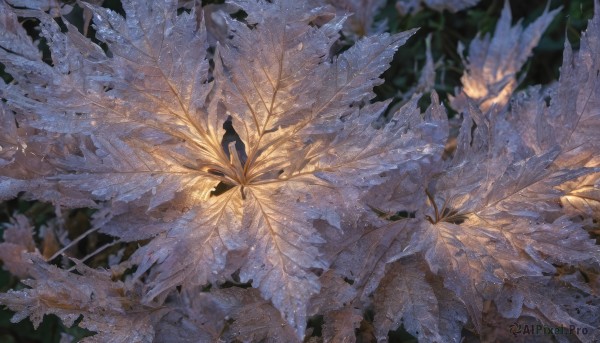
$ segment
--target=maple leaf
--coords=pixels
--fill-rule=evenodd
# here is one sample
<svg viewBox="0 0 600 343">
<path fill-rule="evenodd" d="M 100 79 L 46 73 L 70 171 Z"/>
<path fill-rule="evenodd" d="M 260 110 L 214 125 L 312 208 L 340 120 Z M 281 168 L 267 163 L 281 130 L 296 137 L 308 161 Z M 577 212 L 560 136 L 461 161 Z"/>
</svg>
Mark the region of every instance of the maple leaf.
<svg viewBox="0 0 600 343">
<path fill-rule="evenodd" d="M 580 50 L 574 53 L 569 42 L 565 42 L 560 80 L 544 90 L 531 88 L 516 97 L 513 104 L 520 114 L 511 116 L 510 121 L 514 123 L 513 127 L 520 133 L 525 145 L 535 151 L 540 151 L 556 144 L 560 145 L 562 150 L 556 161 L 559 166 L 572 168 L 576 167 L 595 168 L 600 167 L 600 162 L 597 157 L 598 145 L 595 135 L 600 126 L 600 118 L 597 111 L 599 107 L 600 84 L 598 76 L 600 64 L 590 56 L 600 53 L 600 47 L 597 41 L 600 29 L 599 11 L 596 5 L 593 19 L 589 22 L 587 30 L 582 33 Z M 596 172 L 562 184 L 561 188 L 565 193 L 561 200 L 564 206 L 575 212 L 598 216 L 594 211 L 600 204 L 600 176 Z"/>
<path fill-rule="evenodd" d="M 375 314 L 374 323 L 378 340 L 383 341 L 387 338 L 388 331 L 395 330 L 402 324 L 407 331 L 420 340 L 431 342 L 461 342 L 461 330 L 468 317 L 465 308 L 459 302 L 428 269 L 425 261 L 419 256 L 409 256 L 389 265 L 385 278 L 381 281 L 381 285 L 374 294 L 374 306 Z"/>
<path fill-rule="evenodd" d="M 157 334 L 156 339 L 161 342 L 195 342 L 199 340 L 206 341 L 261 341 L 270 342 L 293 341 L 297 340 L 294 329 L 281 318 L 279 311 L 261 297 L 259 292 L 255 289 L 226 288 L 207 293 L 196 289 L 188 291 L 178 295 L 171 306 L 173 310 L 157 324 Z"/>
<path fill-rule="evenodd" d="M 500 118 L 492 119 L 495 112 L 489 111 L 484 118 L 479 113 L 475 118 L 476 127 L 472 136 L 473 121 L 466 115 L 458 140 L 458 147 L 451 167 L 445 176 L 431 183 L 430 188 L 427 192 L 431 209 L 421 227 L 424 231 L 418 235 L 419 245 L 425 250 L 425 258 L 433 272 L 444 276 L 445 286 L 455 292 L 466 304 L 471 318 L 480 330 L 483 300 L 492 298 L 502 291 L 498 288 L 506 280 L 522 276 L 540 276 L 544 273 L 553 273 L 555 269 L 548 261 L 560 264 L 574 265 L 599 260 L 598 249 L 580 224 L 563 217 L 552 220 L 561 214 L 562 208 L 556 204 L 562 193 L 557 188 L 565 182 L 596 171 L 592 168 L 563 168 L 553 165 L 560 153 L 560 148 L 556 146 L 542 153 L 531 152 L 523 157 L 521 149 L 511 150 L 512 144 L 505 141 L 508 136 L 493 132 L 504 127 Z M 471 113 L 478 113 L 478 109 L 471 105 Z M 472 167 L 478 160 L 481 164 L 477 169 Z"/>
<path fill-rule="evenodd" d="M 207 55 L 208 46 L 205 27 L 196 20 L 196 11 L 177 13 L 177 3 L 169 0 L 151 5 L 140 1 L 123 1 L 126 17 L 107 9 L 85 3 L 86 8 L 93 13 L 96 38 L 106 45 L 106 52 L 66 22 L 66 32 L 45 12 L 25 11 L 40 20 L 41 33 L 50 47 L 52 65 L 45 63 L 7 5 L 2 5 L 7 32 L 12 33 L 1 52 L 8 73 L 16 75 L 14 85 L 0 88 L 9 109 L 24 116 L 18 124 L 32 128 L 40 138 L 47 134 L 72 142 L 61 155 L 48 153 L 54 171 L 42 181 L 62 190 L 73 203 L 90 199 L 108 203 L 97 216 L 97 229 L 124 240 L 152 238 L 151 242 L 137 250 L 131 260 L 138 265 L 133 279 L 145 282 L 144 302 L 163 301 L 176 286 L 192 287 L 229 278 L 227 271 L 239 269 L 241 282 L 252 282 L 266 300 L 270 300 L 300 337 L 304 335 L 308 298 L 319 292 L 320 284 L 314 271 L 328 267 L 318 248 L 325 242 L 312 222 L 322 219 L 339 229 L 343 209 L 338 204 L 344 199 L 353 210 L 368 211 L 358 200 L 366 188 L 386 181 L 382 173 L 434 154 L 442 143 L 424 135 L 432 124 L 422 120 L 415 100 L 392 115 L 389 124 L 378 130 L 371 125 L 385 109 L 388 102 L 373 102 L 372 88 L 382 82 L 380 77 L 397 49 L 414 31 L 393 35 L 383 34 L 362 39 L 337 57 L 329 54 L 343 24 L 343 16 L 315 26 L 312 21 L 321 18 L 322 9 L 291 1 L 264 2 L 236 1 L 229 5 L 241 7 L 248 16 L 243 21 L 226 18 L 230 37 L 217 45 L 213 58 Z"/>
<path fill-rule="evenodd" d="M 506 1 L 492 38 L 488 34 L 482 38 L 478 36 L 473 39 L 469 46 L 468 58 L 462 57 L 465 71 L 461 78 L 462 88 L 455 98 L 451 99 L 453 106 L 458 112 L 467 106 L 465 96 L 477 103 L 482 111 L 487 111 L 493 104 L 498 109 L 506 105 L 517 85 L 516 74 L 527 60 L 543 34 L 561 8 L 550 11 L 546 8 L 543 14 L 527 27 L 523 29 L 520 21 L 511 27 L 512 16 L 509 2 Z M 463 56 L 464 46 L 459 42 L 458 52 Z"/>
<path fill-rule="evenodd" d="M 21 215 L 17 215 L 12 218 L 10 225 L 5 225 L 3 235 L 3 241 L 0 245 L 0 259 L 3 263 L 3 267 L 14 275 L 21 278 L 28 276 L 28 264 L 22 257 L 23 252 L 35 252 L 35 243 L 33 239 L 33 228 L 27 217 Z"/>
<path fill-rule="evenodd" d="M 83 342 L 111 341 L 118 337 L 121 342 L 129 341 L 134 342 L 149 341 L 154 335 L 153 323 L 164 315 L 165 309 L 148 307 L 139 303 L 140 294 L 121 281 L 112 281 L 110 272 L 91 269 L 80 263 L 76 267 L 81 276 L 48 264 L 37 254 L 24 254 L 24 261 L 29 264 L 30 279 L 21 281 L 31 288 L 0 294 L 0 301 L 12 310 L 16 312 L 11 321 L 16 323 L 28 316 L 36 329 L 46 314 L 53 314 L 59 317 L 66 326 L 72 326 L 83 313 L 83 318 L 77 325 L 99 334 L 89 339 L 84 339 Z"/>
<path fill-rule="evenodd" d="M 442 341 L 438 334 L 437 309 L 437 301 L 433 291 L 425 279 L 426 272 L 409 258 L 393 264 L 382 283 L 382 287 L 378 288 L 374 298 L 376 316 L 373 323 L 377 329 L 377 335 L 379 340 L 386 339 L 388 331 L 399 328 L 401 318 L 406 330 L 415 336 L 430 341 Z M 388 301 L 397 297 L 400 301 Z"/>
<path fill-rule="evenodd" d="M 378 208 L 416 211 L 410 216 L 398 216 L 397 222 L 372 229 L 339 255 L 333 266 L 343 275 L 353 279 L 363 298 L 375 292 L 381 299 L 375 303 L 381 313 L 377 324 L 380 338 L 389 330 L 397 327 L 401 318 L 409 321 L 411 331 L 421 326 L 432 330 L 428 334 L 433 339 L 442 333 L 431 322 L 436 318 L 434 308 L 425 316 L 406 311 L 410 297 L 403 297 L 385 307 L 381 305 L 383 296 L 409 282 L 425 282 L 414 277 L 395 278 L 398 263 L 412 255 L 422 256 L 433 273 L 443 278 L 444 287 L 452 291 L 464 305 L 476 329 L 481 330 L 485 302 L 504 297 L 506 290 L 502 286 L 523 278 L 530 280 L 554 274 L 558 266 L 593 266 L 600 258 L 600 250 L 584 228 L 588 224 L 571 215 L 559 202 L 566 195 L 565 187 L 580 182 L 595 184 L 598 170 L 592 153 L 598 148 L 587 132 L 588 126 L 579 127 L 577 123 L 582 120 L 595 127 L 598 115 L 594 94 L 598 91 L 597 61 L 587 58 L 597 49 L 598 21 L 600 16 L 596 15 L 583 38 L 582 50 L 576 56 L 572 56 L 568 45 L 562 79 L 543 96 L 553 95 L 549 105 L 533 88 L 534 96 L 516 95 L 518 107 L 496 109 L 488 107 L 482 112 L 475 99 L 468 99 L 453 158 L 442 172 L 423 176 L 425 188 L 412 187 L 408 200 L 402 193 L 376 197 Z M 528 294 L 525 306 L 515 306 L 516 316 L 526 313 L 549 325 L 560 323 L 552 306 L 544 306 L 539 295 Z M 400 177 L 385 185 L 388 190 L 406 190 L 411 176 Z M 582 327 L 595 326 L 594 316 L 583 316 Z M 578 296 L 571 287 L 564 292 L 574 299 Z M 582 89 L 573 86 L 580 83 L 590 85 Z M 564 87 L 564 92 L 573 92 L 572 97 L 558 91 Z M 422 200 L 418 192 L 422 192 L 427 196 Z"/>
<path fill-rule="evenodd" d="M 354 20 L 329 6 L 369 9 L 359 21 L 358 37 L 368 33 L 380 1 L 274 1 L 240 0 L 203 7 L 196 1 L 123 1 L 120 13 L 84 1 L 78 4 L 95 19 L 92 38 L 47 7 L 36 8 L 35 1 L 0 1 L 0 63 L 13 80 L 0 83 L 0 200 L 22 196 L 64 207 L 94 207 L 90 230 L 59 247 L 37 250 L 32 226 L 19 214 L 5 230 L 1 256 L 7 268 L 24 279 L 25 288 L 0 295 L 0 302 L 16 312 L 13 322 L 29 316 L 37 326 L 45 314 L 56 314 L 69 326 L 82 316 L 79 325 L 97 333 L 90 341 L 262 341 L 300 341 L 305 334 L 308 316 L 323 316 L 323 340 L 355 341 L 357 329 L 382 341 L 401 326 L 422 341 L 460 341 L 463 326 L 474 327 L 484 340 L 484 317 L 492 301 L 494 314 L 511 319 L 528 316 L 544 324 L 597 328 L 599 247 L 591 237 L 598 208 L 599 65 L 600 5 L 576 53 L 566 44 L 560 81 L 546 87 L 532 87 L 515 94 L 516 74 L 556 12 L 547 10 L 527 29 L 511 25 L 507 3 L 493 38 L 477 38 L 471 45 L 462 91 L 452 104 L 463 113 L 454 153 L 442 158 L 449 132 L 448 117 L 435 91 L 422 115 L 422 93 L 432 90 L 435 75 L 431 51 L 418 84 L 392 101 L 378 101 L 373 91 L 396 51 L 415 31 L 367 36 L 338 53 L 340 33 L 347 34 Z M 114 241 L 79 259 L 63 259 L 64 269 L 49 264 L 94 231 L 115 236 Z M 111 245 L 142 241 L 120 264 L 111 256 L 108 270 L 88 268 L 82 263 Z M 456 11 L 477 1 L 424 1 L 428 6 Z M 19 19 L 30 17 L 38 29 L 26 31 Z M 554 289 L 561 299 L 543 299 Z M 510 57 L 498 54 L 510 43 Z"/>
</svg>

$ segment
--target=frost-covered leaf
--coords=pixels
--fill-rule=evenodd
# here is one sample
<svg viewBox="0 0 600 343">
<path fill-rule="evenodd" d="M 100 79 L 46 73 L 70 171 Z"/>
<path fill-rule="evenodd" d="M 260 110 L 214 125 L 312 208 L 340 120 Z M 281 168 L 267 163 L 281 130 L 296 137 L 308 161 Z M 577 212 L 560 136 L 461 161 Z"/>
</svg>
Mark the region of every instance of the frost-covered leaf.
<svg viewBox="0 0 600 343">
<path fill-rule="evenodd" d="M 566 168 L 582 167 L 595 168 L 600 166 L 598 158 L 598 142 L 595 138 L 600 127 L 600 104 L 598 100 L 600 93 L 600 63 L 592 57 L 600 53 L 600 46 L 598 42 L 600 35 L 600 13 L 596 5 L 594 17 L 589 23 L 587 30 L 582 34 L 580 50 L 574 52 L 567 40 L 564 51 L 561 76 L 558 82 L 544 91 L 534 88 L 525 91 L 518 95 L 513 102 L 513 112 L 510 119 L 515 122 L 513 126 L 521 135 L 525 144 L 536 152 L 555 144 L 559 145 L 563 148 L 555 163 Z M 573 213 L 583 213 L 597 217 L 597 208 L 600 203 L 599 186 L 599 177 L 597 173 L 580 177 L 562 185 L 561 190 L 565 193 L 561 200 L 564 206 Z"/>
<path fill-rule="evenodd" d="M 236 301 L 230 315 L 233 322 L 223 336 L 226 341 L 231 341 L 236 340 L 258 342 L 256 341 L 273 342 L 293 342 L 298 340 L 293 326 L 290 326 L 281 316 L 278 310 L 262 298 L 256 290 L 249 289 L 247 290 L 237 290 L 223 291 L 224 295 L 231 297 L 233 296 L 232 300 Z"/>
<path fill-rule="evenodd" d="M 492 37 L 489 34 L 483 37 L 477 37 L 470 42 L 467 60 L 463 58 L 466 70 L 461 78 L 462 87 L 452 102 L 452 106 L 459 112 L 466 107 L 465 96 L 476 102 L 482 111 L 486 111 L 493 106 L 500 108 L 507 104 L 517 85 L 516 75 L 532 53 L 533 49 L 537 44 L 545 30 L 561 8 L 549 12 L 547 7 L 544 13 L 526 28 L 524 29 L 520 21 L 511 27 L 512 18 L 509 3 L 506 0 L 502 13 Z M 461 43 L 458 48 L 460 54 L 465 49 Z"/>
<path fill-rule="evenodd" d="M 565 195 L 561 197 L 561 202 L 565 208 L 565 211 L 573 214 L 584 215 L 596 219 L 600 218 L 600 173 L 596 173 L 594 174 L 586 175 L 572 181 L 569 181 L 561 185 L 561 189 L 565 191 Z M 586 167 L 600 167 L 600 158 L 596 156 L 583 165 Z"/>
<path fill-rule="evenodd" d="M 100 209 L 94 216 L 94 229 L 126 241 L 150 238 L 129 260 L 138 266 L 132 279 L 142 283 L 144 304 L 162 303 L 178 285 L 185 289 L 226 281 L 237 268 L 242 282 L 249 282 L 280 311 L 299 337 L 305 334 L 307 303 L 320 289 L 318 274 L 330 265 L 320 250 L 326 241 L 314 224 L 321 220 L 339 231 L 346 206 L 355 211 L 369 211 L 360 198 L 371 186 L 385 183 L 389 171 L 400 170 L 410 163 L 426 165 L 443 147 L 445 114 L 437 100 L 423 119 L 417 106 L 417 96 L 391 116 L 389 123 L 380 129 L 372 125 L 389 103 L 374 101 L 373 87 L 383 82 L 380 78 L 397 50 L 415 31 L 366 37 L 339 55 L 331 55 L 345 17 L 334 17 L 327 7 L 312 2 L 280 1 L 234 1 L 225 6 L 243 9 L 246 18 L 220 17 L 229 34 L 213 36 L 221 40 L 210 48 L 200 10 L 178 11 L 179 3 L 171 0 L 152 3 L 130 0 L 123 2 L 124 15 L 86 2 L 79 3 L 94 15 L 96 45 L 65 20 L 63 27 L 43 11 L 22 11 L 40 21 L 41 35 L 47 42 L 52 63 L 48 65 L 7 4 L 2 4 L 5 33 L 0 41 L 0 59 L 15 82 L 0 87 L 7 109 L 22 117 L 24 125 L 40 143 L 68 141 L 61 153 L 47 152 L 55 170 L 41 179 L 73 198 L 69 205 L 93 206 Z M 18 190 L 23 184 L 10 185 Z"/>
<path fill-rule="evenodd" d="M 353 307 L 351 304 L 338 310 L 331 311 L 324 313 L 323 337 L 324 341 L 331 342 L 356 342 L 356 337 L 355 330 L 359 328 L 363 317 L 359 308 Z"/>
<path fill-rule="evenodd" d="M 368 35 L 381 33 L 385 31 L 387 24 L 385 20 L 379 21 L 375 21 L 376 16 L 381 9 L 385 6 L 386 1 L 380 0 L 327 0 L 327 2 L 332 4 L 336 9 L 350 16 L 345 23 L 345 27 L 344 34 L 355 40 Z"/>
<path fill-rule="evenodd" d="M 541 151 L 555 145 L 560 145 L 563 151 L 557 162 L 564 166 L 580 167 L 585 165 L 597 154 L 598 140 L 594 139 L 600 127 L 599 101 L 600 89 L 600 62 L 593 57 L 600 53 L 600 45 L 597 40 L 600 35 L 600 11 L 596 5 L 594 16 L 589 22 L 587 30 L 582 33 L 579 51 L 573 51 L 568 39 L 565 43 L 562 66 L 559 81 L 543 91 L 538 87 L 533 87 L 518 94 L 513 100 L 510 119 L 513 129 L 518 132 L 527 146 L 534 151 Z"/>
<path fill-rule="evenodd" d="M 315 230 L 310 227 L 307 216 L 298 214 L 311 210 L 297 205 L 292 209 L 278 205 L 292 202 L 285 195 L 289 190 L 278 186 L 272 188 L 266 187 L 248 189 L 244 207 L 243 228 L 254 238 L 250 240 L 250 249 L 248 256 L 250 263 L 245 263 L 241 270 L 240 276 L 243 281 L 252 281 L 253 285 L 260 288 L 263 295 L 271 299 L 276 307 L 284 310 L 286 319 L 294 326 L 303 327 L 305 320 L 305 314 L 298 311 L 299 308 L 306 308 L 307 301 L 314 294 L 319 292 L 318 277 L 310 272 L 310 268 L 325 268 L 326 264 L 319 258 L 319 253 L 315 245 L 324 242 Z M 276 198 L 268 199 L 269 195 Z"/>
<path fill-rule="evenodd" d="M 96 200 L 112 200 L 120 202 L 129 202 L 138 201 L 145 196 L 149 198 L 148 209 L 152 209 L 174 199 L 176 194 L 184 190 L 191 189 L 198 190 L 189 196 L 194 200 L 203 200 L 209 197 L 210 193 L 219 182 L 218 178 L 211 174 L 191 167 L 200 156 L 194 156 L 194 152 L 187 147 L 176 144 L 169 146 L 170 150 L 166 149 L 168 143 L 164 142 L 161 146 L 151 146 L 144 142 L 132 142 L 128 144 L 116 137 L 109 140 L 102 137 L 91 136 L 92 146 L 96 149 L 93 153 L 83 142 L 80 147 L 82 156 L 70 156 L 64 162 L 63 168 L 69 170 L 76 170 L 78 174 L 69 174 L 56 176 L 60 183 L 66 187 L 91 193 Z"/>
<path fill-rule="evenodd" d="M 438 320 L 439 333 L 446 342 L 458 343 L 462 341 L 462 330 L 469 318 L 467 309 L 461 299 L 456 296 L 453 292 L 444 287 L 442 278 L 437 277 L 431 277 L 428 280 L 437 298 L 439 313 L 439 322 Z"/>
<path fill-rule="evenodd" d="M 335 256 L 334 268 L 341 274 L 353 282 L 356 289 L 359 290 L 362 298 L 370 296 L 385 273 L 386 264 L 414 253 L 420 248 L 413 243 L 416 238 L 409 228 L 417 210 L 422 208 L 426 199 L 424 189 L 426 185 L 424 181 L 439 171 L 444 143 L 447 137 L 447 118 L 444 110 L 438 103 L 437 95 L 432 93 L 432 104 L 425 113 L 425 123 L 411 126 L 416 138 L 435 148 L 430 156 L 420 159 L 405 161 L 402 169 L 386 172 L 386 179 L 381 184 L 373 186 L 364 196 L 370 208 L 389 220 L 406 219 L 396 225 L 378 223 L 371 217 L 350 217 L 343 227 L 347 227 L 344 239 L 339 242 L 341 246 Z M 404 106 L 401 111 L 416 105 L 418 94 Z"/>
<path fill-rule="evenodd" d="M 6 0 L 10 5 L 21 8 L 38 9 L 38 10 L 47 11 L 53 16 L 58 16 L 68 14 L 72 10 L 72 6 L 67 5 L 57 0 Z"/>
<path fill-rule="evenodd" d="M 137 250 L 132 259 L 138 266 L 135 276 L 142 276 L 147 270 L 152 269 L 146 281 L 149 299 L 169 291 L 174 287 L 182 284 L 187 288 L 193 286 L 201 285 L 221 279 L 219 274 L 225 266 L 227 251 L 241 248 L 244 241 L 248 236 L 235 230 L 241 228 L 242 212 L 242 204 L 238 194 L 231 190 L 225 194 L 207 201 L 168 225 L 172 227 L 169 231 L 156 237 L 145 246 Z M 186 258 L 180 259 L 173 256 L 172 251 L 176 251 Z"/>
<path fill-rule="evenodd" d="M 3 232 L 3 241 L 0 245 L 0 260 L 3 264 L 3 268 L 7 270 L 12 274 L 20 278 L 28 277 L 29 273 L 29 264 L 23 257 L 23 252 L 34 252 L 36 248 L 33 238 L 33 227 L 25 215 L 14 215 L 11 219 L 11 223 L 4 225 Z"/>
<path fill-rule="evenodd" d="M 0 124 L 3 129 L 0 133 L 0 168 L 4 168 L 8 165 L 14 162 L 14 156 L 17 152 L 21 144 L 26 144 L 19 142 L 20 138 L 16 126 L 14 115 L 7 110 L 4 104 L 0 104 Z"/>
<path fill-rule="evenodd" d="M 6 108 L 5 103 L 0 103 L 0 126 L 3 128 L 0 132 L 0 199 L 5 200 L 15 197 L 19 191 L 23 190 L 27 185 L 26 179 L 32 176 L 31 170 L 22 165 L 17 168 L 15 161 L 19 160 L 23 161 L 24 154 L 26 158 L 25 150 L 28 146 L 27 141 L 23 135 L 19 133 L 14 114 Z M 14 169 L 21 169 L 17 171 Z"/>
<path fill-rule="evenodd" d="M 396 249 L 397 255 L 384 258 L 383 263 L 390 263 L 403 256 L 402 251 L 422 250 L 432 272 L 443 277 L 445 287 L 453 291 L 464 304 L 477 330 L 481 330 L 484 303 L 504 294 L 503 285 L 522 277 L 540 277 L 555 273 L 558 265 L 594 265 L 600 257 L 600 249 L 585 229 L 590 223 L 566 216 L 561 201 L 571 189 L 575 192 L 576 186 L 586 182 L 594 184 L 599 171 L 593 157 L 597 146 L 582 131 L 578 133 L 577 121 L 585 117 L 588 124 L 593 126 L 598 116 L 598 107 L 592 97 L 578 97 L 577 93 L 593 94 L 596 90 L 596 74 L 587 69 L 597 63 L 591 60 L 577 73 L 579 82 L 590 82 L 585 90 L 575 86 L 572 73 L 570 51 L 566 48 L 567 59 L 560 82 L 550 90 L 554 96 L 548 106 L 542 97 L 526 102 L 523 94 L 509 114 L 506 110 L 483 111 L 471 101 L 467 102 L 454 156 L 446 171 L 433 177 L 424 191 L 428 199 L 426 205 L 415 214 L 415 219 L 404 219 L 395 224 L 397 237 L 406 237 L 404 246 Z M 562 83 L 573 82 L 573 96 L 562 97 L 554 89 L 562 87 Z M 599 33 L 594 18 L 586 35 L 592 36 Z M 589 51 L 585 46 L 580 53 L 584 62 Z M 564 297 L 576 298 L 575 292 L 566 292 Z M 590 46 L 595 46 L 597 40 L 590 39 Z M 548 306 L 539 311 L 553 311 Z M 380 244 L 389 244 L 389 238 Z M 584 107 L 576 102 L 583 101 Z"/>
<path fill-rule="evenodd" d="M 76 4 L 94 16 L 94 30 L 84 35 L 68 16 L 58 18 L 34 1 L 0 0 L 0 61 L 10 83 L 0 81 L 0 199 L 10 199 L 22 192 L 26 199 L 48 200 L 61 207 L 94 207 L 91 228 L 79 237 L 58 236 L 64 248 L 50 244 L 43 256 L 51 260 L 95 231 L 116 237 L 112 244 L 139 241 L 107 254 L 110 271 L 94 270 L 77 262 L 73 273 L 44 263 L 35 252 L 30 226 L 6 229 L 3 247 L 16 246 L 8 260 L 29 265 L 20 269 L 35 278 L 24 283 L 31 288 L 0 295 L 1 302 L 38 322 L 44 313 L 56 313 L 68 326 L 83 315 L 80 326 L 96 332 L 95 341 L 300 341 L 306 333 L 307 318 L 324 318 L 323 341 L 359 341 L 369 335 L 382 340 L 401 325 L 421 340 L 460 342 L 462 328 L 481 330 L 489 303 L 496 302 L 498 313 L 505 317 L 531 316 L 543 323 L 596 326 L 599 248 L 594 239 L 598 176 L 598 61 L 598 16 L 591 22 L 577 53 L 566 47 L 561 80 L 552 86 L 531 88 L 515 95 L 509 106 L 488 107 L 489 94 L 513 94 L 516 74 L 555 12 L 547 12 L 527 29 L 511 25 L 507 6 L 493 38 L 478 39 L 471 47 L 467 77 L 481 83 L 488 94 L 481 98 L 465 91 L 460 128 L 454 152 L 442 158 L 449 131 L 446 113 L 435 91 L 424 114 L 421 93 L 431 91 L 435 77 L 431 53 L 418 85 L 393 100 L 379 101 L 374 92 L 396 51 L 415 31 L 368 36 L 379 1 L 346 1 L 354 17 L 332 11 L 331 1 L 238 0 L 203 8 L 200 1 L 159 1 L 123 0 L 121 13 L 81 0 Z M 356 18 L 363 23 L 354 44 L 339 52 L 339 39 Z M 427 6 L 455 11 L 476 1 L 424 1 Z M 560 300 L 545 304 L 533 286 L 547 292 L 560 291 Z M 492 80 L 487 78 L 486 69 L 494 69 Z M 119 282 L 125 268 L 132 270 Z"/>
<path fill-rule="evenodd" d="M 441 223 L 434 225 L 429 224 L 422 237 L 427 237 L 426 248 L 426 258 L 433 272 L 443 274 L 445 281 L 444 285 L 455 292 L 467 305 L 471 318 L 477 324 L 481 317 L 484 299 L 489 299 L 499 292 L 498 286 L 505 280 L 528 275 L 536 276 L 555 271 L 551 262 L 571 264 L 598 259 L 600 251 L 584 230 L 579 225 L 562 221 L 553 224 L 533 225 L 527 221 L 518 223 L 501 225 L 498 229 L 488 227 L 490 223 L 468 220 L 461 224 Z"/>
<path fill-rule="evenodd" d="M 231 288 L 213 290 L 209 292 L 201 292 L 197 289 L 184 292 L 175 299 L 171 304 L 172 311 L 163 318 L 157 325 L 156 339 L 161 342 L 173 342 L 224 341 L 231 342 L 235 341 L 250 342 L 297 342 L 298 340 L 293 328 L 283 320 L 278 310 L 262 298 L 256 289 Z"/>
<path fill-rule="evenodd" d="M 439 318 L 439 311 L 436 297 L 431 287 L 426 280 L 426 265 L 414 257 L 410 257 L 399 261 L 391 265 L 374 296 L 374 307 L 375 315 L 374 324 L 378 341 L 387 341 L 388 331 L 396 330 L 402 324 L 407 331 L 420 340 L 433 342 L 442 340 L 439 334 L 438 322 Z"/>
<path fill-rule="evenodd" d="M 53 314 L 59 317 L 67 327 L 72 326 L 76 320 L 83 316 L 78 325 L 98 334 L 83 340 L 90 342 L 152 342 L 154 335 L 153 323 L 165 313 L 159 308 L 145 307 L 138 303 L 139 295 L 122 282 L 112 280 L 111 272 L 92 269 L 77 263 L 77 270 L 80 275 L 63 270 L 46 263 L 38 256 L 30 254 L 29 259 L 31 279 L 21 281 L 31 288 L 0 294 L 0 303 L 16 312 L 11 321 L 18 322 L 29 317 L 37 329 L 46 314 Z"/>
<path fill-rule="evenodd" d="M 562 193 L 555 188 L 564 182 L 590 172 L 586 169 L 562 169 L 553 165 L 559 153 L 558 147 L 544 153 L 523 158 L 520 153 L 510 151 L 495 130 L 500 130 L 503 123 L 490 112 L 483 116 L 471 105 L 477 127 L 473 131 L 470 117 L 465 117 L 458 140 L 458 147 L 452 165 L 446 175 L 430 185 L 428 192 L 430 211 L 426 215 L 418 241 L 424 243 L 425 255 L 432 271 L 445 277 L 445 286 L 452 290 L 466 303 L 472 320 L 480 329 L 483 301 L 498 293 L 503 280 L 526 275 L 540 276 L 544 272 L 553 272 L 554 268 L 547 260 L 557 263 L 576 264 L 583 261 L 597 260 L 600 251 L 581 226 L 566 219 L 546 220 L 547 213 L 560 213 L 561 209 L 556 203 Z M 472 163 L 481 163 L 476 168 Z"/>
<path fill-rule="evenodd" d="M 477 328 L 481 329 L 481 317 L 484 301 L 492 299 L 502 292 L 501 285 L 508 280 L 524 276 L 540 276 L 556 271 L 551 263 L 572 265 L 597 262 L 600 250 L 583 228 L 583 224 L 560 216 L 564 209 L 558 204 L 563 193 L 558 187 L 566 182 L 599 172 L 597 168 L 574 163 L 560 163 L 570 151 L 568 141 L 552 138 L 534 146 L 528 145 L 510 129 L 511 123 L 490 111 L 482 113 L 473 104 L 469 104 L 462 125 L 454 158 L 447 172 L 429 185 L 427 191 L 429 211 L 424 212 L 425 220 L 417 240 L 424 249 L 426 258 L 432 271 L 444 277 L 444 285 L 455 292 L 467 306 L 470 316 Z M 510 115 L 529 115 L 521 106 Z M 547 133 L 538 132 L 538 138 Z M 569 112 L 561 116 L 571 116 Z"/>
<path fill-rule="evenodd" d="M 536 318 L 549 327 L 555 327 L 578 328 L 578 330 L 569 331 L 571 335 L 575 336 L 582 342 L 593 342 L 600 337 L 597 328 L 600 323 L 599 311 L 600 301 L 598 297 L 577 289 L 567 283 L 562 282 L 555 278 L 538 276 L 540 277 L 525 277 L 516 279 L 504 286 L 503 297 L 496 300 L 503 307 L 498 310 L 507 317 L 515 318 L 522 314 Z"/>
<path fill-rule="evenodd" d="M 352 303 L 356 297 L 357 293 L 349 281 L 345 279 L 334 271 L 330 270 L 322 275 L 320 278 L 322 289 L 320 293 L 312 298 L 309 313 L 309 315 L 318 315 L 316 314 L 340 309 L 348 304 Z"/>
</svg>

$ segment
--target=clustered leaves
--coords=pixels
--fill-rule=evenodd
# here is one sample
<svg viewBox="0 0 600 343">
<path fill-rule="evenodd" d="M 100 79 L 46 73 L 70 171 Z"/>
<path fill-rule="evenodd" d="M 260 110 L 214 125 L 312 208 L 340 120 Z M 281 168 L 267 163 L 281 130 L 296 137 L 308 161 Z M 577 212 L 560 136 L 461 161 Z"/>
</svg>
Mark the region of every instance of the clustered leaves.
<svg viewBox="0 0 600 343">
<path fill-rule="evenodd" d="M 535 86 L 515 93 L 518 72 L 559 9 L 546 12 L 524 30 L 520 22 L 512 26 L 508 3 L 492 37 L 475 38 L 469 49 L 463 83 L 450 102 L 461 118 L 457 135 L 452 135 L 446 110 L 431 87 L 435 67 L 430 55 L 419 85 L 402 97 L 403 103 L 387 110 L 391 101 L 375 101 L 374 90 L 397 50 L 415 31 L 388 35 L 372 17 L 382 2 L 364 2 L 370 17 L 348 18 L 345 11 L 361 9 L 356 1 L 233 0 L 220 6 L 171 1 L 122 1 L 124 14 L 87 2 L 78 3 L 93 19 L 93 32 L 85 35 L 66 19 L 33 2 L 0 2 L 0 61 L 12 81 L 0 83 L 0 201 L 20 197 L 52 203 L 57 209 L 86 207 L 95 209 L 90 229 L 76 240 L 62 239 L 62 249 L 38 251 L 29 219 L 18 214 L 5 230 L 0 255 L 6 269 L 23 279 L 24 288 L 0 295 L 0 302 L 15 312 L 14 322 L 29 317 L 37 327 L 45 314 L 55 314 L 68 326 L 76 324 L 95 333 L 86 341 L 143 342 L 252 341 L 318 341 L 307 321 L 322 316 L 322 341 L 353 341 L 368 312 L 373 312 L 373 337 L 382 342 L 400 326 L 423 342 L 460 342 L 464 327 L 486 339 L 486 329 L 508 319 L 529 318 L 548 327 L 578 327 L 568 338 L 588 342 L 600 339 L 599 247 L 593 238 L 600 207 L 600 82 L 600 5 L 574 53 L 566 42 L 560 81 L 546 87 Z M 137 244 L 134 252 L 112 257 L 102 270 L 83 264 L 104 247 L 82 259 L 64 258 L 69 248 L 94 231 L 115 237 L 111 245 Z M 476 2 L 447 2 L 441 8 L 459 10 Z M 35 22 L 39 41 L 22 24 L 22 17 Z M 355 42 L 340 53 L 340 32 Z M 430 104 L 421 112 L 423 92 L 429 92 Z"/>
</svg>

